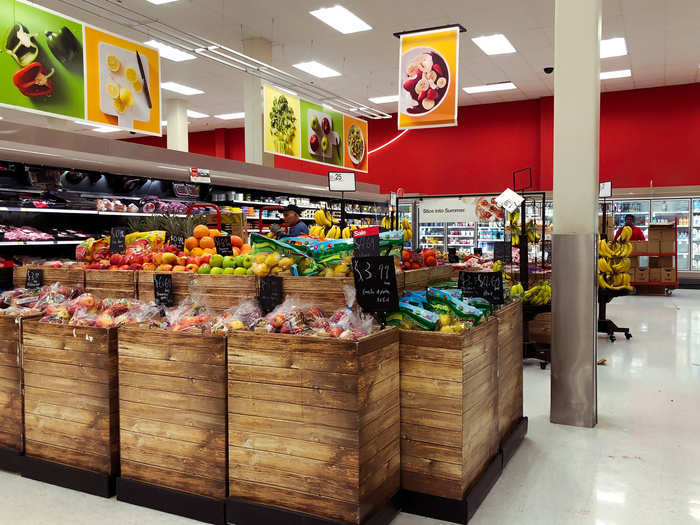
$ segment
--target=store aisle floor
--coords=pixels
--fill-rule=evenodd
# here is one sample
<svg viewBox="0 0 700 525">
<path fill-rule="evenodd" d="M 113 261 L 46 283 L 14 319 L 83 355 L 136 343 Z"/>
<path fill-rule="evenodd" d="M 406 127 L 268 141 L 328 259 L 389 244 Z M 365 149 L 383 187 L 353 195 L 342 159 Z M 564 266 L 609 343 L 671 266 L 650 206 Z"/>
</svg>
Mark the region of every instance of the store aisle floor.
<svg viewBox="0 0 700 525">
<path fill-rule="evenodd" d="M 594 429 L 580 429 L 549 424 L 549 370 L 542 371 L 534 360 L 525 365 L 525 412 L 531 420 L 527 438 L 472 521 L 473 525 L 588 524 L 595 525 L 700 524 L 700 390 L 700 291 L 681 290 L 670 297 L 630 297 L 615 301 L 608 307 L 609 317 L 620 325 L 631 327 L 634 337 L 629 343 L 623 339 L 612 345 L 600 336 L 598 357 L 607 359 L 607 365 L 598 368 L 599 388 L 599 425 Z M 90 496 L 0 472 L 0 523 L 42 525 L 183 525 L 197 522 L 134 506 Z M 438 525 L 444 523 L 402 513 L 391 525 Z"/>
</svg>

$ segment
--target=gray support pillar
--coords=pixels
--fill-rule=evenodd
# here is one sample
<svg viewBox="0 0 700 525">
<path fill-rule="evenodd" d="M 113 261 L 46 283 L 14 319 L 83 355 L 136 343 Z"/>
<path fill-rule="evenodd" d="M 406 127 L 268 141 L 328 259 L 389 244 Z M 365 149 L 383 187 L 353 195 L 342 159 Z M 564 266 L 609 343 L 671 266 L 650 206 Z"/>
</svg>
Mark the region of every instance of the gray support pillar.
<svg viewBox="0 0 700 525">
<path fill-rule="evenodd" d="M 556 0 L 555 7 L 554 156 L 554 221 L 552 286 L 553 333 L 552 337 L 551 422 L 593 428 L 597 423 L 597 335 L 596 232 L 598 189 L 599 137 L 601 0 Z"/>
<path fill-rule="evenodd" d="M 244 75 L 244 82 L 245 141 L 245 162 L 274 167 L 274 155 L 264 153 L 263 116 L 264 109 L 263 88 L 263 81 L 252 75 Z M 272 42 L 263 38 L 251 38 L 243 41 L 243 49 L 245 54 L 268 64 L 272 62 Z"/>
<path fill-rule="evenodd" d="M 174 150 L 188 152 L 188 130 L 187 101 L 180 99 L 169 99 L 166 101 L 167 119 L 167 148 Z"/>
</svg>

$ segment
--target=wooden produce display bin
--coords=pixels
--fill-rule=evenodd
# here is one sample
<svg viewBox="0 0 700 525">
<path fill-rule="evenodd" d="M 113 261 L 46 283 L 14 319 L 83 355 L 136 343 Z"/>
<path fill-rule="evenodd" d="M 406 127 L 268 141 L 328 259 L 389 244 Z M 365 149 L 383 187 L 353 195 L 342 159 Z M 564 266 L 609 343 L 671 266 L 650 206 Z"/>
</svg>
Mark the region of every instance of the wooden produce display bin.
<svg viewBox="0 0 700 525">
<path fill-rule="evenodd" d="M 257 284 L 256 277 L 252 275 L 239 276 L 229 275 L 206 275 L 195 274 L 190 287 L 190 293 L 199 303 L 216 312 L 222 312 L 247 300 L 257 298 Z"/>
<path fill-rule="evenodd" d="M 22 320 L 18 318 L 0 317 L 0 468 L 7 470 L 14 471 L 18 469 L 19 456 L 23 451 L 22 383 L 22 377 L 20 361 Z"/>
<path fill-rule="evenodd" d="M 171 332 L 143 325 L 131 325 L 120 328 L 118 356 L 121 463 L 121 476 L 117 484 L 117 496 L 120 500 L 213 523 L 224 523 L 227 475 L 226 468 L 226 395 L 227 391 L 226 338 L 192 333 Z"/>
<path fill-rule="evenodd" d="M 298 276 L 290 276 L 286 275 L 282 276 L 283 282 L 283 294 L 285 299 L 295 298 L 304 303 L 309 303 L 318 306 L 325 314 L 331 314 L 341 309 L 346 309 L 348 306 L 346 300 L 344 291 L 346 287 L 354 288 L 354 280 L 352 276 L 348 277 L 332 277 L 328 278 L 312 276 L 308 277 Z"/>
<path fill-rule="evenodd" d="M 390 500 L 400 488 L 399 405 L 399 358 L 398 329 L 390 328 L 366 337 L 356 342 L 325 338 L 242 332 L 230 336 L 228 342 L 229 480 L 228 521 L 240 525 L 267 523 L 300 523 L 297 513 L 306 514 L 308 522 L 362 524 L 372 517 L 391 512 Z"/>
<path fill-rule="evenodd" d="M 137 271 L 137 298 L 142 301 L 147 302 L 154 301 L 154 274 L 168 274 L 172 275 L 172 288 L 174 303 L 177 305 L 190 295 L 190 289 L 194 274 L 187 272 L 165 272 L 143 271 Z"/>
<path fill-rule="evenodd" d="M 110 298 L 136 298 L 137 272 L 129 270 L 85 270 L 85 291 L 91 293 L 99 299 Z"/>
<path fill-rule="evenodd" d="M 497 376 L 498 354 L 498 321 L 494 316 L 463 334 L 449 334 L 404 330 L 400 331 L 401 407 L 401 487 L 407 491 L 461 501 L 469 489 L 497 454 L 499 448 L 498 427 L 498 380 Z"/>
<path fill-rule="evenodd" d="M 85 289 L 85 271 L 81 268 L 50 268 L 34 266 L 16 266 L 13 271 L 13 283 L 15 288 L 23 288 L 26 284 L 27 269 L 41 269 L 43 272 L 43 285 L 50 285 L 57 282 L 70 287 Z"/>
<path fill-rule="evenodd" d="M 432 272 L 431 280 L 433 281 L 430 284 L 446 281 L 452 278 L 452 266 L 448 264 L 445 264 L 437 266 L 431 268 Z"/>
<path fill-rule="evenodd" d="M 551 345 L 552 329 L 552 312 L 544 312 L 536 315 L 528 324 L 528 342 L 533 343 Z"/>
<path fill-rule="evenodd" d="M 498 320 L 498 422 L 499 442 L 505 438 L 523 417 L 523 317 L 521 301 L 515 301 L 495 311 L 495 315 Z"/>
<path fill-rule="evenodd" d="M 428 286 L 431 281 L 431 268 L 426 267 L 414 270 L 408 270 L 404 272 L 404 284 L 405 290 L 416 291 L 424 290 Z"/>
<path fill-rule="evenodd" d="M 117 384 L 117 329 L 72 326 L 43 323 L 36 320 L 22 322 L 26 459 L 23 476 L 110 498 L 114 492 L 114 479 L 119 473 L 118 399 Z"/>
</svg>

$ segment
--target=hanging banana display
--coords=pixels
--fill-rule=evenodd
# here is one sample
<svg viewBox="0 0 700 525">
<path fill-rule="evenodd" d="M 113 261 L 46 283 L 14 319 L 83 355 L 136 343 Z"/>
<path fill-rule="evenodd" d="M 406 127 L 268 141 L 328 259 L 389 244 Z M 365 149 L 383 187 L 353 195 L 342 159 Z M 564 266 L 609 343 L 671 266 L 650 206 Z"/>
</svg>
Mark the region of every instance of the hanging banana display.
<svg viewBox="0 0 700 525">
<path fill-rule="evenodd" d="M 631 277 L 629 273 L 631 262 L 628 256 L 633 252 L 633 247 L 630 241 L 632 230 L 629 226 L 624 226 L 617 241 L 606 241 L 599 238 L 598 243 L 598 286 L 603 289 L 622 290 L 633 290 L 631 283 Z"/>
<path fill-rule="evenodd" d="M 538 306 L 542 306 L 547 304 L 551 301 L 552 291 L 551 286 L 549 282 L 545 282 L 539 285 L 533 286 L 526 291 L 522 296 L 523 302 Z M 521 287 L 517 290 L 522 291 L 522 285 L 516 285 Z M 513 293 L 511 288 L 511 294 Z"/>
</svg>

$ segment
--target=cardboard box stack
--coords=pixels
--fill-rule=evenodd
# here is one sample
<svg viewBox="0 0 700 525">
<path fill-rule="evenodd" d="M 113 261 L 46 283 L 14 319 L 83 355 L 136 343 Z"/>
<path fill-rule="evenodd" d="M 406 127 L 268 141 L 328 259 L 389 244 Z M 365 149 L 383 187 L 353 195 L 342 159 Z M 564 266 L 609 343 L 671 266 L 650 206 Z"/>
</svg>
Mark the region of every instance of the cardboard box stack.
<svg viewBox="0 0 700 525">
<path fill-rule="evenodd" d="M 663 255 L 649 258 L 649 280 L 654 282 L 675 283 L 676 279 L 676 273 L 674 260 L 674 256 L 669 254 L 676 254 L 676 229 L 674 223 L 653 223 L 649 225 L 649 245 L 654 245 L 654 252 L 650 249 L 649 253 L 658 253 Z"/>
<path fill-rule="evenodd" d="M 635 277 L 634 282 L 641 282 L 639 283 L 649 282 L 649 268 L 645 267 L 639 267 L 635 269 Z"/>
<path fill-rule="evenodd" d="M 613 240 L 614 234 L 615 233 L 613 216 L 606 216 L 606 224 L 604 225 L 602 216 L 598 216 L 598 230 L 599 234 L 606 234 L 608 239 L 609 240 Z"/>
</svg>

